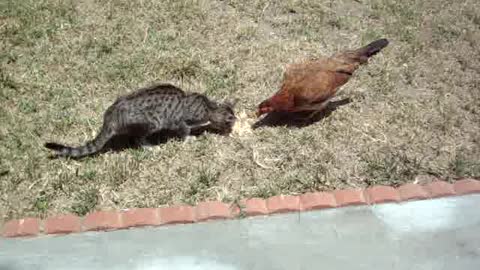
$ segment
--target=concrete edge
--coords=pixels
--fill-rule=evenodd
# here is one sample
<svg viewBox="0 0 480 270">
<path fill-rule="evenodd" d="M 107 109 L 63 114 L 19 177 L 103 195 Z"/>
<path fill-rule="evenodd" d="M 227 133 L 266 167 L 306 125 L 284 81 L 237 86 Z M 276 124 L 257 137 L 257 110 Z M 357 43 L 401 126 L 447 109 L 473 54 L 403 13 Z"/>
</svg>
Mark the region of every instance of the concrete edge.
<svg viewBox="0 0 480 270">
<path fill-rule="evenodd" d="M 80 217 L 70 214 L 49 217 L 43 220 L 36 218 L 27 217 L 22 219 L 16 219 L 6 222 L 1 230 L 2 236 L 6 238 L 21 237 L 31 237 L 45 235 L 60 235 L 90 231 L 108 231 L 147 226 L 160 226 L 173 224 L 197 223 L 211 220 L 230 219 L 262 215 L 343 207 L 353 205 L 370 205 L 384 203 L 395 203 L 414 200 L 419 200 L 476 193 L 480 193 L 480 180 L 466 178 L 451 184 L 444 181 L 436 181 L 423 185 L 409 183 L 396 188 L 388 186 L 375 186 L 364 189 L 348 189 L 329 192 L 312 192 L 294 196 L 288 195 L 278 195 L 266 199 L 254 198 L 244 200 L 237 204 L 228 204 L 217 201 L 206 201 L 193 206 L 180 205 L 176 206 L 156 208 L 140 208 L 111 211 L 98 211 L 90 213 L 84 217 Z"/>
</svg>

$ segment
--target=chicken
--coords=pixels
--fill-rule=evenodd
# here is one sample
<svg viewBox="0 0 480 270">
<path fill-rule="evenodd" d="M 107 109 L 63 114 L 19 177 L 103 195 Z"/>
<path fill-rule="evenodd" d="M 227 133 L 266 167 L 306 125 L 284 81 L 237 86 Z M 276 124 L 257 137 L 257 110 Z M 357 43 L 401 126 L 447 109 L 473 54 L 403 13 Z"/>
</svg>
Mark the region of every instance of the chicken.
<svg viewBox="0 0 480 270">
<path fill-rule="evenodd" d="M 324 57 L 303 63 L 293 64 L 289 66 L 284 74 L 283 82 L 280 90 L 271 97 L 260 103 L 256 113 L 257 117 L 270 112 L 277 111 L 289 112 L 312 111 L 315 113 L 321 111 L 326 108 L 330 100 L 337 93 L 338 89 L 348 81 L 359 66 L 368 62 L 368 58 L 376 54 L 388 45 L 388 39 L 379 39 L 359 49 L 353 50 L 348 50 L 334 55 L 328 58 Z"/>
</svg>

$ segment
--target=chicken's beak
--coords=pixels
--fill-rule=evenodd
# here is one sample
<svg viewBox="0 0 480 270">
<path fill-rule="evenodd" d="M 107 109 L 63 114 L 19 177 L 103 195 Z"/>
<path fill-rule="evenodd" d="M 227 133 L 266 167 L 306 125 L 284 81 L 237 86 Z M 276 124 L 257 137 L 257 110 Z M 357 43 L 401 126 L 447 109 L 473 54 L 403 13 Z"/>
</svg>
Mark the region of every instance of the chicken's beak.
<svg viewBox="0 0 480 270">
<path fill-rule="evenodd" d="M 263 111 L 265 110 L 259 109 L 258 109 L 255 114 L 256 117 L 258 118 L 267 112 Z"/>
</svg>

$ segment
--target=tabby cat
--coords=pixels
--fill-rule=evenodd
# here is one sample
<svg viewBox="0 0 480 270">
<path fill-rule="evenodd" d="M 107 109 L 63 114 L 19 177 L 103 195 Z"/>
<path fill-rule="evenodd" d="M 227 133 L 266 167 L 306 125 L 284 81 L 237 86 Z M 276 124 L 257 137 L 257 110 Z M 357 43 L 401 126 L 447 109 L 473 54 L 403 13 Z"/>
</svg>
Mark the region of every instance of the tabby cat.
<svg viewBox="0 0 480 270">
<path fill-rule="evenodd" d="M 192 131 L 204 128 L 223 134 L 231 132 L 236 119 L 232 103 L 218 103 L 211 100 L 202 94 L 184 91 L 174 85 L 166 83 L 161 83 L 149 87 L 143 88 L 124 96 L 120 96 L 104 113 L 103 125 L 96 138 L 79 147 L 71 147 L 51 142 L 45 143 L 45 147 L 55 151 L 54 157 L 63 157 L 80 158 L 100 152 L 113 137 L 120 135 L 126 135 L 133 138 L 141 145 L 147 144 L 147 138 L 152 135 L 163 130 L 174 130 L 183 138 L 187 137 Z"/>
</svg>

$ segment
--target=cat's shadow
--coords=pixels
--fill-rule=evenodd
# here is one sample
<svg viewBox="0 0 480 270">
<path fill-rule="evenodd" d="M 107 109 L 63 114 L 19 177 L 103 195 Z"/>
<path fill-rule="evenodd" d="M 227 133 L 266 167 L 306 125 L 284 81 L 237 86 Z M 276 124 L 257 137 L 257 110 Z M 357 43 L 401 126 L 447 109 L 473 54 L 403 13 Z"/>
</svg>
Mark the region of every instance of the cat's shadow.
<svg viewBox="0 0 480 270">
<path fill-rule="evenodd" d="M 79 160 L 89 157 L 93 157 L 109 152 L 120 152 L 129 149 L 137 149 L 159 145 L 166 143 L 173 140 L 182 140 L 182 137 L 176 132 L 172 130 L 163 130 L 159 132 L 151 135 L 147 139 L 148 146 L 141 145 L 133 136 L 125 135 L 118 135 L 111 138 L 103 148 L 103 149 L 93 154 L 87 156 L 79 157 L 70 157 L 70 159 Z M 224 132 L 219 132 L 215 130 L 207 128 L 199 128 L 193 131 L 192 129 L 190 136 L 199 136 L 205 133 L 210 133 L 222 135 L 229 134 L 231 130 Z M 51 155 L 48 159 L 55 159 L 59 158 L 59 156 Z"/>
<path fill-rule="evenodd" d="M 256 129 L 262 127 L 276 127 L 281 126 L 301 128 L 314 124 L 328 117 L 339 107 L 348 104 L 352 102 L 351 98 L 346 98 L 337 101 L 333 101 L 329 103 L 326 109 L 318 113 L 311 118 L 308 118 L 308 116 L 313 113 L 311 111 L 290 113 L 288 112 L 272 112 L 268 114 L 263 118 L 258 121 L 252 125 L 252 129 Z"/>
<path fill-rule="evenodd" d="M 137 140 L 136 141 L 134 137 L 126 135 L 118 135 L 109 140 L 109 141 L 102 151 L 97 154 L 108 152 L 119 152 L 123 151 L 127 149 L 138 149 L 146 146 L 139 144 Z M 152 146 L 161 145 L 173 140 L 177 140 L 181 141 L 182 137 L 176 131 L 172 130 L 163 130 L 147 137 L 147 141 L 149 145 L 146 147 Z M 192 129 L 190 136 L 199 136 L 205 133 L 210 133 L 222 135 L 225 135 L 225 133 L 220 133 L 215 130 L 213 130 L 206 128 L 199 128 L 193 131 Z"/>
</svg>

